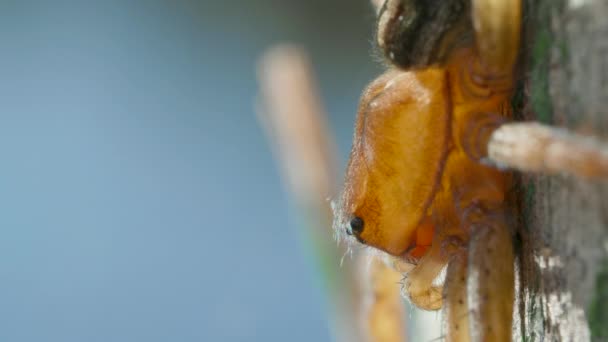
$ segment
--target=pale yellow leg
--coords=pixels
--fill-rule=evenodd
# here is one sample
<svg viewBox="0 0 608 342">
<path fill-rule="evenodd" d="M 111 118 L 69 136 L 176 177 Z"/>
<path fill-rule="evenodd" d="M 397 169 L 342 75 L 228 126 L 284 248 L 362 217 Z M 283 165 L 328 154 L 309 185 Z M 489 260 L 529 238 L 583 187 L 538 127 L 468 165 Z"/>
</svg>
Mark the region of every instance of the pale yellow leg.
<svg viewBox="0 0 608 342">
<path fill-rule="evenodd" d="M 585 178 L 608 178 L 608 145 L 593 138 L 580 136 L 566 131 L 537 123 L 509 123 L 501 126 L 490 135 L 487 152 L 491 161 L 502 166 L 514 168 L 522 171 L 552 173 L 566 173 Z"/>
<path fill-rule="evenodd" d="M 410 271 L 407 275 L 403 290 L 405 296 L 408 296 L 412 303 L 418 307 L 425 310 L 437 310 L 441 308 L 443 300 L 442 295 L 442 286 L 432 285 L 434 281 L 447 263 L 448 259 L 447 255 L 441 250 L 440 243 L 434 243 L 428 253 L 412 271 Z"/>
<path fill-rule="evenodd" d="M 468 295 L 469 319 L 469 326 L 471 341 L 483 341 L 506 342 L 511 341 L 512 329 L 512 317 L 514 297 L 514 260 L 511 235 L 504 222 L 504 217 L 500 215 L 486 217 L 484 221 L 471 226 L 472 237 L 469 246 L 467 291 Z"/>
<path fill-rule="evenodd" d="M 472 17 L 475 33 L 477 46 L 480 58 L 485 67 L 494 74 L 502 74 L 511 72 L 516 61 L 519 49 L 521 29 L 522 0 L 472 0 Z"/>
<path fill-rule="evenodd" d="M 465 250 L 453 257 L 450 261 L 447 271 L 444 290 L 445 296 L 445 302 L 443 311 L 444 319 L 444 333 L 447 342 L 464 342 L 469 341 L 469 314 L 467 298 L 467 256 Z"/>
</svg>

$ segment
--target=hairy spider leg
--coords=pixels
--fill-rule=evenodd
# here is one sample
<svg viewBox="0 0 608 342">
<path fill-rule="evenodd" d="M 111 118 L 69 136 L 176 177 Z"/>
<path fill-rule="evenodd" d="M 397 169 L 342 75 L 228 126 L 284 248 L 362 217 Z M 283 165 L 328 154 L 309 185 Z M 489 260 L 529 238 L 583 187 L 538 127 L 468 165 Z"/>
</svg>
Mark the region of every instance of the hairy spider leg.
<svg viewBox="0 0 608 342">
<path fill-rule="evenodd" d="M 518 56 L 520 44 L 521 18 L 522 7 L 521 0 L 472 0 L 472 17 L 475 34 L 475 39 L 479 57 L 482 63 L 489 72 L 494 75 L 511 74 Z"/>
<path fill-rule="evenodd" d="M 444 289 L 445 304 L 444 313 L 444 329 L 445 337 L 447 342 L 454 342 L 467 341 L 469 338 L 469 316 L 467 288 L 467 265 L 468 261 L 466 249 L 457 253 L 450 259 L 447 271 Z"/>
<path fill-rule="evenodd" d="M 434 285 L 434 281 L 448 262 L 449 258 L 447 254 L 441 249 L 441 244 L 434 243 L 425 256 L 421 259 L 420 263 L 407 274 L 403 288 L 403 295 L 409 298 L 411 302 L 421 309 L 428 310 L 437 310 L 441 308 L 443 304 L 443 299 L 442 295 L 443 289 L 443 285 Z"/>
<path fill-rule="evenodd" d="M 488 139 L 487 148 L 487 155 L 491 161 L 499 166 L 514 168 L 522 171 L 533 172 L 539 172 L 551 174 L 558 173 L 567 173 L 584 178 L 608 178 L 608 145 L 593 137 L 585 137 L 577 135 L 562 129 L 548 126 L 533 122 L 526 123 L 510 123 L 502 125 L 492 132 Z"/>
<path fill-rule="evenodd" d="M 488 213 L 482 221 L 473 223 L 474 227 L 469 245 L 469 255 L 467 284 L 469 315 L 469 328 L 472 341 L 511 341 L 514 294 L 514 259 L 511 235 L 505 223 L 504 213 L 500 210 L 492 213 Z"/>
</svg>

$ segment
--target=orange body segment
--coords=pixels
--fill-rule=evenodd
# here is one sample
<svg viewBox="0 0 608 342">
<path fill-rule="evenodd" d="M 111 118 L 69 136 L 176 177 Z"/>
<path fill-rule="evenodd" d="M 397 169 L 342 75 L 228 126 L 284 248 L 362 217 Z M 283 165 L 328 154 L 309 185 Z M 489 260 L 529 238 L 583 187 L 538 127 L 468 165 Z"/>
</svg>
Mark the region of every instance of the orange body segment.
<svg viewBox="0 0 608 342">
<path fill-rule="evenodd" d="M 471 49 L 463 49 L 455 53 L 444 68 L 431 68 L 415 71 L 388 71 L 369 86 L 362 99 L 357 120 L 353 147 L 347 171 L 346 182 L 340 205 L 344 226 L 353 218 L 361 219 L 362 225 L 357 237 L 360 241 L 396 256 L 404 256 L 412 244 L 418 245 L 416 233 L 434 231 L 420 228 L 429 215 L 442 216 L 444 221 L 458 222 L 460 218 L 449 218 L 450 213 L 435 213 L 437 201 L 458 201 L 457 205 L 462 208 L 470 205 L 472 201 L 502 202 L 509 175 L 480 164 L 468 156 L 463 143 L 470 131 L 475 131 L 476 117 L 480 113 L 498 112 L 508 118 L 508 101 L 511 95 L 509 78 L 485 75 Z M 421 243 L 410 257 L 420 258 L 426 250 Z M 445 235 L 444 228 L 438 227 L 436 234 Z M 496 91 L 495 84 L 500 84 L 504 91 Z M 452 231 L 459 227 L 445 227 Z"/>
<path fill-rule="evenodd" d="M 358 216 L 364 223 L 364 228 L 358 237 L 366 243 L 394 255 L 402 255 L 411 243 L 417 227 L 425 217 L 433 198 L 439 187 L 443 165 L 449 147 L 450 117 L 451 110 L 448 98 L 446 72 L 440 68 L 416 72 L 388 71 L 368 88 L 361 104 L 356 126 L 355 139 L 347 172 L 347 180 L 341 203 L 345 221 Z"/>
<path fill-rule="evenodd" d="M 413 263 L 417 263 L 418 260 L 424 256 L 432 244 L 434 232 L 434 226 L 429 218 L 427 218 L 417 227 L 416 232 L 416 237 L 414 242 L 408 251 L 405 257 L 408 260 Z"/>
</svg>

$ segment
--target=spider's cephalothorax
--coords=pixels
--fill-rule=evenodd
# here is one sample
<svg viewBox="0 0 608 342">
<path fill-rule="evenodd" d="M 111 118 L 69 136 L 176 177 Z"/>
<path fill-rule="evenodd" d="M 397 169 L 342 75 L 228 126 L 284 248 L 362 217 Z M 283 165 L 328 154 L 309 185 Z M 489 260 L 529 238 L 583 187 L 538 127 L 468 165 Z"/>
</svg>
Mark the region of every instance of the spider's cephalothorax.
<svg viewBox="0 0 608 342">
<path fill-rule="evenodd" d="M 392 1 L 386 1 L 380 10 L 378 20 L 377 43 L 390 62 L 404 69 L 419 68 L 444 62 L 450 52 L 458 45 L 466 44 L 466 41 L 472 39 L 472 27 L 470 17 L 470 0 L 406 0 Z"/>
</svg>

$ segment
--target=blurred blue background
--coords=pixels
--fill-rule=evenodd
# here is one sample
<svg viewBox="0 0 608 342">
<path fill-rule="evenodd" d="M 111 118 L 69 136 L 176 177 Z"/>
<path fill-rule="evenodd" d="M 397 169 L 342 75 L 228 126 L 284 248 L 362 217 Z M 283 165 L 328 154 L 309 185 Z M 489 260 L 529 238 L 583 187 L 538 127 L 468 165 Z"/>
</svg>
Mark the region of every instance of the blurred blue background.
<svg viewBox="0 0 608 342">
<path fill-rule="evenodd" d="M 256 60 L 268 46 L 285 41 L 301 43 L 310 52 L 343 159 L 348 151 L 359 93 L 380 69 L 371 56 L 373 12 L 367 1 L 253 1 L 50 1 L 0 0 L 0 341 L 328 341 L 330 337 L 322 291 L 300 242 L 270 149 L 254 114 Z"/>
</svg>

